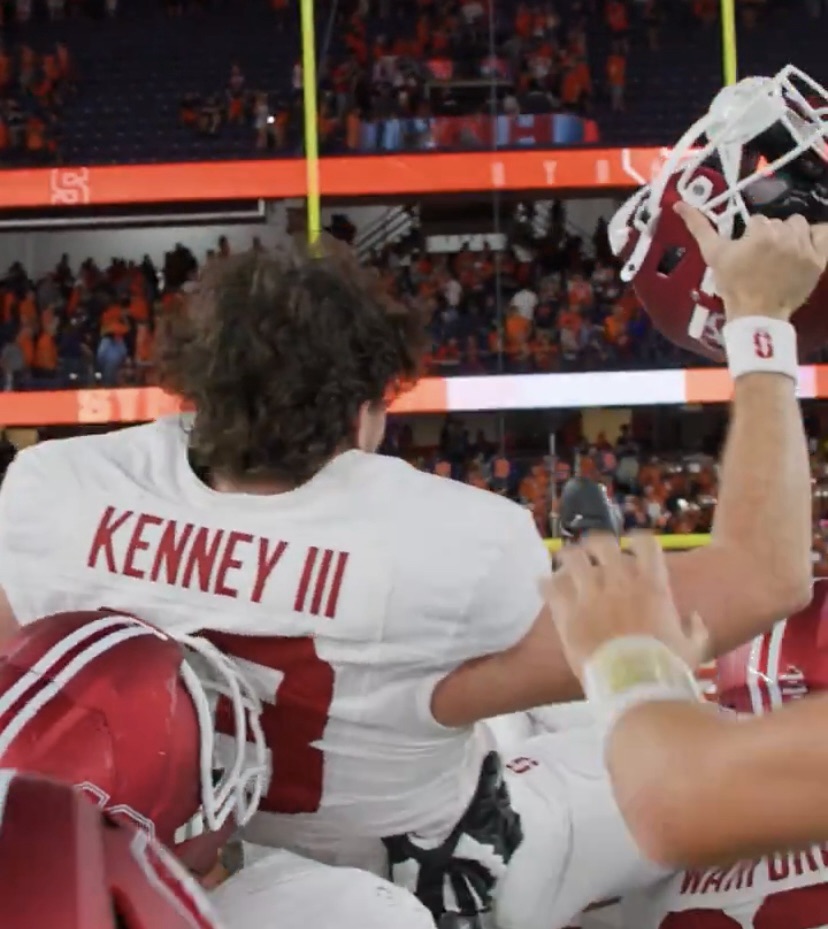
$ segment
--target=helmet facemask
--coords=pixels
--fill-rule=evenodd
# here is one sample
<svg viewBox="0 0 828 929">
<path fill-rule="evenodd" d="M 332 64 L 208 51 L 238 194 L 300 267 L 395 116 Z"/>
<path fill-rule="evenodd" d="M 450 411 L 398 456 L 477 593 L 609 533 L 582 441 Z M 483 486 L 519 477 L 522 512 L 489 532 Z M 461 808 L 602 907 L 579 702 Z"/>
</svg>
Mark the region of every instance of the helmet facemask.
<svg viewBox="0 0 828 929">
<path fill-rule="evenodd" d="M 786 66 L 773 78 L 751 77 L 718 92 L 707 113 L 687 130 L 667 157 L 656 179 L 636 196 L 640 201 L 630 224 L 641 236 L 624 264 L 621 278 L 629 282 L 636 274 L 649 245 L 667 185 L 673 180 L 679 197 L 701 211 L 722 235 L 732 238 L 740 235 L 753 212 L 781 219 L 800 212 L 812 223 L 828 221 L 828 168 L 825 155 L 828 132 L 828 91 L 794 66 Z M 712 167 L 724 179 L 724 188 L 716 192 L 703 170 Z"/>
<path fill-rule="evenodd" d="M 193 636 L 181 636 L 177 639 L 185 648 L 185 658 L 181 667 L 182 678 L 193 700 L 200 726 L 200 765 L 203 825 L 210 831 L 220 831 L 232 814 L 238 827 L 244 826 L 257 811 L 268 777 L 268 753 L 260 721 L 261 702 L 235 662 L 205 639 Z M 226 701 L 233 723 L 233 738 L 216 737 L 216 721 L 219 701 Z"/>
</svg>

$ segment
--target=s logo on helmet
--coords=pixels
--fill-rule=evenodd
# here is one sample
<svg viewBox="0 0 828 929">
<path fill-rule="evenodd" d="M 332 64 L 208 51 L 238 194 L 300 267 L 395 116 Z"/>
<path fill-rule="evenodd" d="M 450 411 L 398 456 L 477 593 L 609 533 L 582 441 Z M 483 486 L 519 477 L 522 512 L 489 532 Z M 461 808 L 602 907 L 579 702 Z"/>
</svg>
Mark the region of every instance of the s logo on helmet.
<svg viewBox="0 0 828 929">
<path fill-rule="evenodd" d="M 723 328 L 726 321 L 725 314 L 717 311 L 710 311 L 707 314 L 699 340 L 704 345 L 713 352 L 724 352 L 724 347 Z"/>
</svg>

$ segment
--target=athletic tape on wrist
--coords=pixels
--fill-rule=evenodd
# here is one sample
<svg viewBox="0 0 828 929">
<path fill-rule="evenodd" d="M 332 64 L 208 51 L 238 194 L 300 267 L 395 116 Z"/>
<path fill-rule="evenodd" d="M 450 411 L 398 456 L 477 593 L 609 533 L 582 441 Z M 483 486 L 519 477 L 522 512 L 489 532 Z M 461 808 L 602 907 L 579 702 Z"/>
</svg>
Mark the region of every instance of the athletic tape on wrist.
<svg viewBox="0 0 828 929">
<path fill-rule="evenodd" d="M 584 692 L 599 719 L 608 732 L 621 716 L 634 706 L 647 702 L 673 700 L 696 703 L 702 699 L 700 689 L 690 668 L 662 642 L 650 636 L 624 636 L 606 642 L 598 648 L 584 665 L 583 674 Z"/>
<path fill-rule="evenodd" d="M 782 320 L 760 316 L 748 316 L 729 321 L 723 326 L 723 335 L 729 370 L 733 379 L 752 373 L 769 373 L 786 375 L 796 381 L 798 373 L 798 355 L 796 331 L 791 323 Z"/>
</svg>

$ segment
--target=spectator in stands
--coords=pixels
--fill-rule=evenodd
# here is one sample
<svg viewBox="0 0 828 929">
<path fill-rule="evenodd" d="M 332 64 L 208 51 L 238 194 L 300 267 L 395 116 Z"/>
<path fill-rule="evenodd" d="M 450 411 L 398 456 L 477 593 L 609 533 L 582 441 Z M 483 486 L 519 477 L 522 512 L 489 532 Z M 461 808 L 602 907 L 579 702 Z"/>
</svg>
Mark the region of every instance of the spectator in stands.
<svg viewBox="0 0 828 929">
<path fill-rule="evenodd" d="M 3 384 L 3 391 L 19 390 L 25 387 L 25 376 L 27 369 L 26 362 L 20 342 L 16 339 L 5 342 L 0 352 L 0 370 L 2 370 Z"/>
<path fill-rule="evenodd" d="M 245 114 L 245 77 L 239 65 L 234 63 L 231 68 L 226 91 L 227 103 L 227 123 L 234 124 L 241 122 Z"/>
<path fill-rule="evenodd" d="M 607 80 L 612 108 L 613 112 L 623 112 L 625 108 L 626 74 L 626 58 L 623 43 L 617 42 L 607 60 Z"/>
<path fill-rule="evenodd" d="M 55 339 L 58 327 L 58 322 L 54 315 L 44 315 L 44 319 L 35 340 L 32 373 L 34 380 L 42 382 L 42 386 L 57 386 L 59 361 L 57 345 Z"/>
<path fill-rule="evenodd" d="M 85 386 L 91 383 L 94 363 L 93 353 L 84 335 L 81 319 L 77 316 L 72 316 L 68 320 L 60 333 L 58 340 L 58 353 L 60 360 L 61 371 L 65 379 L 70 385 Z"/>
<path fill-rule="evenodd" d="M 101 376 L 101 381 L 104 386 L 115 386 L 118 382 L 120 369 L 127 357 L 127 347 L 123 335 L 118 329 L 105 331 L 100 341 L 97 352 L 96 360 Z"/>
</svg>

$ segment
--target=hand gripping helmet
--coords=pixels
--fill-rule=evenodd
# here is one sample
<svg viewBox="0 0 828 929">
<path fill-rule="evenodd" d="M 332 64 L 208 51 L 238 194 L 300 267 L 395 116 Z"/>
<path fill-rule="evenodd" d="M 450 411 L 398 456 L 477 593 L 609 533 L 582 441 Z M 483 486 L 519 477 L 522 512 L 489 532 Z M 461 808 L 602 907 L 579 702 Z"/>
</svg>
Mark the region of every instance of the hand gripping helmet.
<svg viewBox="0 0 828 929">
<path fill-rule="evenodd" d="M 656 179 L 629 199 L 609 223 L 610 246 L 622 262 L 621 278 L 631 283 L 655 327 L 673 343 L 714 360 L 724 361 L 721 330 L 725 312 L 711 271 L 706 266 L 697 244 L 672 206 L 683 200 L 700 210 L 725 237 L 739 237 L 752 213 L 782 219 L 800 213 L 812 224 L 828 222 L 828 167 L 824 145 L 828 132 L 828 92 L 800 70 L 788 65 L 772 78 L 752 77 L 721 90 L 706 114 L 683 135 L 668 156 Z M 828 341 L 828 275 L 824 275 L 807 303 L 793 317 L 803 356 Z"/>
<path fill-rule="evenodd" d="M 759 715 L 806 694 L 828 690 L 828 580 L 817 580 L 814 585 L 811 602 L 802 611 L 777 623 L 772 630 L 719 659 L 716 666 L 716 684 L 719 704 L 738 713 Z"/>
<path fill-rule="evenodd" d="M 8 770 L 0 770 L 0 897 L 5 929 L 220 929 L 203 892 L 172 855 L 136 826 L 115 820 L 70 786 Z"/>
<path fill-rule="evenodd" d="M 54 614 L 26 626 L 0 653 L 0 767 L 52 777 L 83 789 L 109 816 L 130 820 L 169 847 L 193 872 L 207 872 L 235 826 L 246 823 L 256 810 L 266 777 L 267 757 L 259 721 L 260 704 L 232 662 L 202 638 L 171 637 L 133 616 L 102 611 Z M 213 728 L 217 701 L 230 705 L 235 738 L 217 737 Z"/>
</svg>

